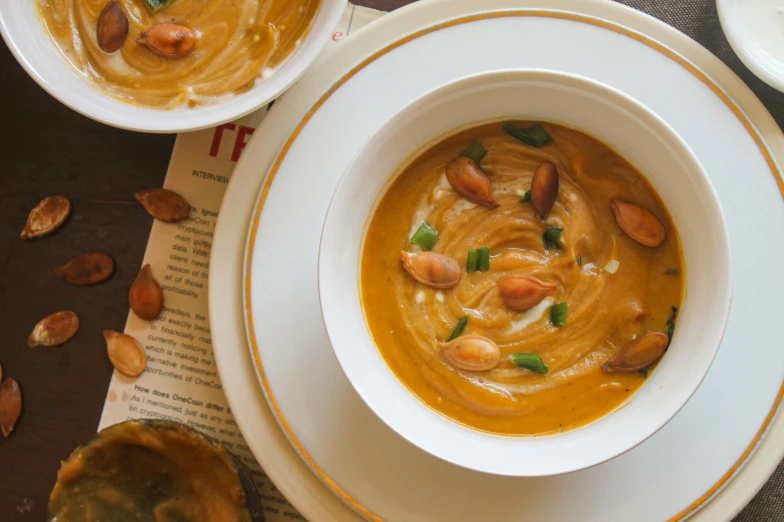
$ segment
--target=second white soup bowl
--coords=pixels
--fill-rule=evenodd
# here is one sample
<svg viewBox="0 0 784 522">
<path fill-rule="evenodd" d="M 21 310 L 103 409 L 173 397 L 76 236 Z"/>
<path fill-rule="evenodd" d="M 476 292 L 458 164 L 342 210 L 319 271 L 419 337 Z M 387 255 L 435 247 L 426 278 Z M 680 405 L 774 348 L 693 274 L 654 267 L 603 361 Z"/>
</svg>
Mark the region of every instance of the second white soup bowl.
<svg viewBox="0 0 784 522">
<path fill-rule="evenodd" d="M 705 376 L 719 348 L 729 313 L 732 281 L 729 239 L 719 201 L 706 173 L 681 138 L 667 124 L 647 108 L 617 90 L 582 77 L 544 70 L 510 70 L 492 72 L 460 79 L 424 95 L 385 124 L 358 152 L 338 185 L 326 217 L 319 254 L 319 290 L 322 312 L 329 337 L 341 367 L 363 401 L 394 431 L 423 450 L 449 462 L 477 471 L 510 476 L 544 476 L 571 472 L 599 464 L 632 449 L 659 430 L 685 405 Z M 373 341 L 365 321 L 360 294 L 360 263 L 367 225 L 383 193 L 407 164 L 435 143 L 466 128 L 493 121 L 518 119 L 549 121 L 576 128 L 603 141 L 647 176 L 667 207 L 680 234 L 686 268 L 686 293 L 670 348 L 640 390 L 616 410 L 587 425 L 564 433 L 533 437 L 498 436 L 468 428 L 437 413 L 414 396 L 391 371 Z"/>
</svg>

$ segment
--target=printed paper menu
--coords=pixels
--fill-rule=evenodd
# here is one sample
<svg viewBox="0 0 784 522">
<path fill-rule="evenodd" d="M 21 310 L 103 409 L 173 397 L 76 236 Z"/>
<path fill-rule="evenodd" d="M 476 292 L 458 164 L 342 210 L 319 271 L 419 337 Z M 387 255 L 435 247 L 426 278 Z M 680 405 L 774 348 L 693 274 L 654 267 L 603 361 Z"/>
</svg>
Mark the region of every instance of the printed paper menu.
<svg viewBox="0 0 784 522">
<path fill-rule="evenodd" d="M 264 504 L 265 517 L 268 522 L 288 520 L 305 520 L 275 487 L 253 457 L 238 428 L 223 392 L 212 350 L 208 311 L 208 279 L 210 254 L 216 220 L 223 196 L 235 165 L 248 141 L 267 112 L 268 107 L 235 121 L 211 129 L 178 135 L 163 186 L 182 194 L 192 206 L 188 219 L 178 223 L 154 222 L 143 262 L 150 265 L 164 292 L 164 310 L 157 320 L 148 322 L 130 313 L 124 331 L 141 342 L 147 356 L 147 368 L 139 378 L 129 378 L 114 371 L 98 429 L 132 418 L 160 418 L 183 422 L 219 440 L 246 463 L 255 479 Z M 382 12 L 349 4 L 331 40 L 335 43 L 380 16 Z"/>
</svg>

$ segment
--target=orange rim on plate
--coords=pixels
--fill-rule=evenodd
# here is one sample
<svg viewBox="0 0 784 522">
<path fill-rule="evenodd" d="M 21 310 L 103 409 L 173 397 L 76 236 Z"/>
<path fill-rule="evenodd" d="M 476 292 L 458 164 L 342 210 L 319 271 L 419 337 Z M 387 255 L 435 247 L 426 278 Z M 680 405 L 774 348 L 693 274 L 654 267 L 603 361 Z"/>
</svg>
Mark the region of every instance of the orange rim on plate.
<svg viewBox="0 0 784 522">
<path fill-rule="evenodd" d="M 383 520 L 347 494 L 315 461 L 296 436 L 283 413 L 269 384 L 255 337 L 251 300 L 251 277 L 253 253 L 260 219 L 270 187 L 283 161 L 302 130 L 318 110 L 338 89 L 369 64 L 395 49 L 422 36 L 450 27 L 485 19 L 527 16 L 564 19 L 580 22 L 610 30 L 640 42 L 670 58 L 699 79 L 716 94 L 742 123 L 761 151 L 781 192 L 784 197 L 784 181 L 770 153 L 758 132 L 736 104 L 724 92 L 720 87 L 696 66 L 665 46 L 646 36 L 614 23 L 574 13 L 542 10 L 506 10 L 463 16 L 417 31 L 384 47 L 361 62 L 343 76 L 319 98 L 293 130 L 274 162 L 264 183 L 254 215 L 248 245 L 245 278 L 245 304 L 249 336 L 256 368 L 274 414 L 289 439 L 306 462 L 323 482 L 340 498 L 359 513 L 371 520 L 379 522 Z M 677 522 L 692 514 L 718 493 L 739 470 L 756 448 L 772 421 L 784 396 L 784 383 L 782 383 L 771 409 L 751 442 L 731 468 L 709 489 L 695 501 L 673 517 L 667 522 Z"/>
</svg>

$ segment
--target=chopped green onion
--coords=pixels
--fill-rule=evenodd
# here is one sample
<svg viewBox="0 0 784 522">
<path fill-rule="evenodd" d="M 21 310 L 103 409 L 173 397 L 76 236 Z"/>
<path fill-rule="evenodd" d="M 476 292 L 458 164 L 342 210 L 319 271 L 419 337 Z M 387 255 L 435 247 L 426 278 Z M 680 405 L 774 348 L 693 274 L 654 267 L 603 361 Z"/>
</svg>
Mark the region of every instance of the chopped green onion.
<svg viewBox="0 0 784 522">
<path fill-rule="evenodd" d="M 566 325 L 566 321 L 568 310 L 568 304 L 565 302 L 561 303 L 555 304 L 550 308 L 550 313 L 551 323 L 555 326 L 560 327 Z"/>
<path fill-rule="evenodd" d="M 528 192 L 527 190 L 519 201 L 521 203 L 526 203 L 531 201 L 531 194 L 530 189 Z"/>
<path fill-rule="evenodd" d="M 157 11 L 165 7 L 170 4 L 174 0 L 144 0 L 144 2 L 151 11 Z"/>
<path fill-rule="evenodd" d="M 432 250 L 438 239 L 439 234 L 438 230 L 423 221 L 417 230 L 411 238 L 410 242 L 426 251 Z"/>
<path fill-rule="evenodd" d="M 474 161 L 478 165 L 486 154 L 487 152 L 486 148 L 477 140 L 473 140 L 473 141 L 469 143 L 461 153 L 460 156 L 468 157 Z"/>
<path fill-rule="evenodd" d="M 543 234 L 543 240 L 545 248 L 548 252 L 552 247 L 556 249 L 560 248 L 560 241 L 563 230 L 562 228 L 550 226 L 547 226 Z"/>
<path fill-rule="evenodd" d="M 447 341 L 451 341 L 462 335 L 465 328 L 468 320 L 468 316 L 463 316 L 458 322 L 452 333 Z"/>
<path fill-rule="evenodd" d="M 554 140 L 546 131 L 543 126 L 539 124 L 535 124 L 525 128 L 519 127 L 507 122 L 502 125 L 503 130 L 515 138 L 529 146 L 538 148 L 550 143 Z"/>
<path fill-rule="evenodd" d="M 468 250 L 467 259 L 466 272 L 471 273 L 476 272 L 479 268 L 479 258 L 478 251 L 474 249 Z"/>
<path fill-rule="evenodd" d="M 548 373 L 548 368 L 539 355 L 531 353 L 511 353 L 508 358 L 520 368 L 524 368 L 537 373 L 544 374 Z"/>
<path fill-rule="evenodd" d="M 664 270 L 665 274 L 673 276 L 679 276 L 680 274 L 680 270 L 677 268 L 668 268 Z"/>
<path fill-rule="evenodd" d="M 581 256 L 578 256 L 577 258 L 577 262 L 578 266 L 581 266 L 582 264 L 582 260 Z"/>
<path fill-rule="evenodd" d="M 668 347 L 671 342 L 674 332 L 675 321 L 677 317 L 678 311 L 677 307 L 673 305 L 671 308 L 672 312 L 671 316 L 668 319 L 666 324 L 668 325 L 667 336 L 668 334 Z"/>
<path fill-rule="evenodd" d="M 482 247 L 478 249 L 479 267 L 479 271 L 488 271 L 490 266 L 490 251 L 489 247 Z"/>
</svg>

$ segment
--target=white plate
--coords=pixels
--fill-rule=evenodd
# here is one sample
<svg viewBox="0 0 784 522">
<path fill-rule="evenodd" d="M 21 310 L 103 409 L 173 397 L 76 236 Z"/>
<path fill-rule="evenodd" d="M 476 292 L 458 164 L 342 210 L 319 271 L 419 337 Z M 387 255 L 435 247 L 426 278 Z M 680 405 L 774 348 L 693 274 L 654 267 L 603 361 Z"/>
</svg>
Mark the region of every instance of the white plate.
<svg viewBox="0 0 784 522">
<path fill-rule="evenodd" d="M 518 477 L 546 476 L 572 472 L 605 462 L 635 447 L 660 429 L 686 404 L 706 375 L 719 348 L 729 314 L 732 284 L 729 240 L 718 199 L 707 174 L 676 133 L 650 111 L 618 91 L 578 76 L 537 69 L 506 70 L 462 77 L 422 96 L 407 106 L 364 143 L 343 174 L 331 200 L 320 239 L 318 283 L 320 302 L 325 329 L 343 372 L 366 405 L 397 434 L 428 453 L 456 465 L 483 472 Z M 378 349 L 365 319 L 359 287 L 362 250 L 369 231 L 368 217 L 378 209 L 380 194 L 389 188 L 391 173 L 398 173 L 429 145 L 474 124 L 515 118 L 563 122 L 600 140 L 644 173 L 666 205 L 680 236 L 686 278 L 685 298 L 679 307 L 677 328 L 667 354 L 639 391 L 600 419 L 576 429 L 543 437 L 512 437 L 489 434 L 455 423 L 417 399 L 392 371 Z M 494 183 L 492 189 L 501 204 L 502 189 Z M 518 187 L 528 184 L 529 177 L 518 179 Z M 508 200 L 517 205 L 518 196 L 512 193 Z M 568 289 L 559 300 L 569 301 Z M 394 296 L 396 291 L 390 283 L 387 290 Z"/>
<path fill-rule="evenodd" d="M 482 3 L 485 9 L 519 9 L 469 17 L 404 38 L 391 50 L 363 58 L 408 34 L 445 18 L 465 16 L 476 9 L 470 0 L 427 2 L 393 13 L 331 51 L 265 120 L 237 167 L 219 219 L 211 276 L 211 315 L 216 353 L 226 393 L 251 448 L 277 485 L 306 516 L 314 520 L 350 520 L 351 511 L 328 493 L 331 488 L 365 516 L 396 520 L 516 520 L 679 520 L 703 504 L 737 471 L 770 421 L 784 374 L 784 357 L 774 332 L 782 298 L 782 281 L 773 262 L 761 262 L 761 244 L 774 261 L 784 255 L 784 208 L 775 178 L 758 146 L 755 125 L 776 157 L 784 157 L 784 141 L 774 121 L 738 78 L 699 45 L 654 19 L 609 2 L 548 1 L 548 11 L 519 11 L 533 1 L 493 0 Z M 656 436 L 622 457 L 587 471 L 546 479 L 509 479 L 468 472 L 432 458 L 395 436 L 362 404 L 343 377 L 329 347 L 320 320 L 315 283 L 318 236 L 328 200 L 345 164 L 371 131 L 401 106 L 445 78 L 501 66 L 557 67 L 614 85 L 654 109 L 688 141 L 713 179 L 727 213 L 735 260 L 736 298 L 726 340 L 706 381 L 683 411 Z M 263 185 L 264 208 L 250 249 L 254 254 L 250 282 L 256 346 L 255 360 L 275 414 L 263 405 L 243 337 L 241 259 L 245 228 L 262 175 L 283 144 L 273 183 Z M 740 474 L 749 479 L 728 490 L 697 519 L 729 518 L 741 508 L 776 465 L 784 448 L 784 425 L 763 446 L 769 457 Z M 311 475 L 273 423 L 277 417 L 295 446 L 328 487 Z M 325 95 L 288 142 L 285 135 L 325 90 Z M 360 68 L 351 77 L 342 77 L 356 63 Z"/>
</svg>

